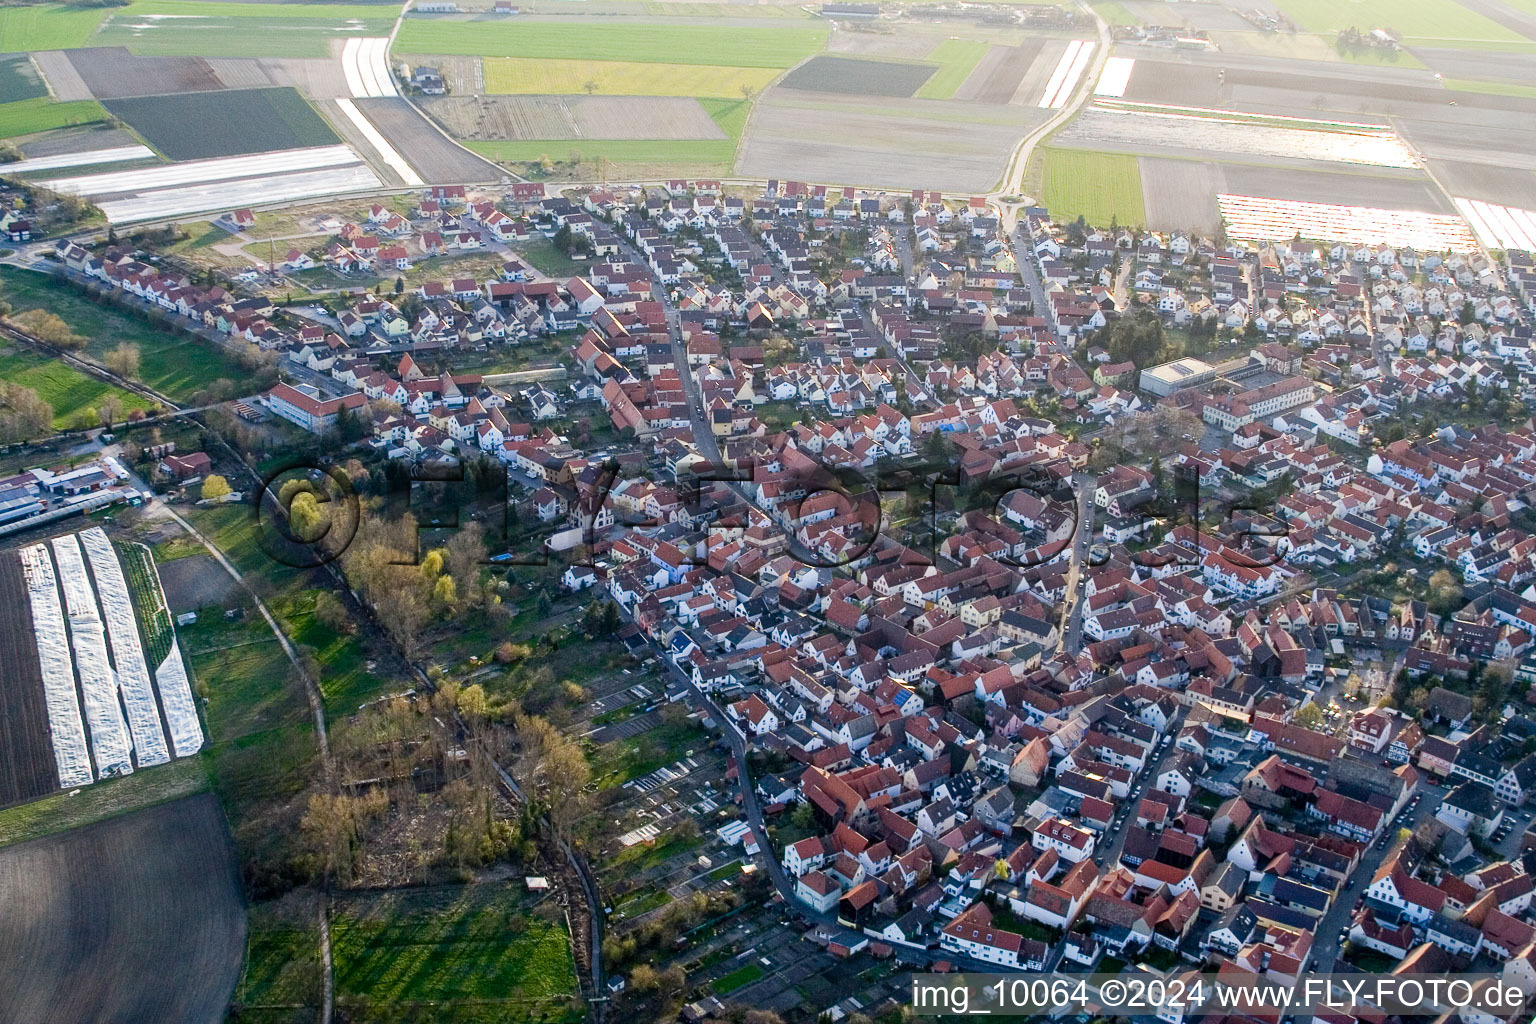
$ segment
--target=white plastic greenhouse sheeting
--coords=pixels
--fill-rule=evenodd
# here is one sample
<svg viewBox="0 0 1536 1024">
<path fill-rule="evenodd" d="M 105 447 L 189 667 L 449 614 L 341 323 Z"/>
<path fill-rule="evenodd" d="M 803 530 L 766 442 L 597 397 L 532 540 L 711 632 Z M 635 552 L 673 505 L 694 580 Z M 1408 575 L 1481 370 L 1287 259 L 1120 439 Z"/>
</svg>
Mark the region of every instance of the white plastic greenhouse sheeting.
<svg viewBox="0 0 1536 1024">
<path fill-rule="evenodd" d="M 70 635 L 98 777 L 127 774 L 133 771 L 129 737 L 107 653 L 105 635 L 95 596 L 76 537 L 71 535 L 52 539 L 51 543 L 58 568 L 59 581 L 69 618 Z"/>
<path fill-rule="evenodd" d="M 75 685 L 73 666 L 51 560 L 42 544 L 22 548 L 19 554 L 28 591 L 52 741 L 62 789 L 92 783 L 93 776 Z"/>
<path fill-rule="evenodd" d="M 165 662 L 156 669 L 155 675 L 166 720 L 169 726 L 176 757 L 184 757 L 194 753 L 203 746 L 203 736 L 193 697 L 177 642 L 173 642 L 172 648 Z"/>
<path fill-rule="evenodd" d="M 131 600 L 115 550 L 104 531 L 97 526 L 78 535 L 88 557 L 105 621 L 118 683 L 132 736 L 136 762 L 140 767 L 168 763 L 170 759 L 153 685 L 144 658 Z"/>
</svg>

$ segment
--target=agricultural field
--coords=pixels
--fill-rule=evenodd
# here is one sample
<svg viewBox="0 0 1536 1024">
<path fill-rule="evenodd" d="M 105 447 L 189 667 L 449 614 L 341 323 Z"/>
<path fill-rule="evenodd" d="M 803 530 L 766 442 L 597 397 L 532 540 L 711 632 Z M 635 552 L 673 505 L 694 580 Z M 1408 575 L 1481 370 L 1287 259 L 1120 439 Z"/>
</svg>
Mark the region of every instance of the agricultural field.
<svg viewBox="0 0 1536 1024">
<path fill-rule="evenodd" d="M 87 45 L 127 47 L 135 53 L 150 56 L 249 57 L 326 57 L 331 40 L 353 35 L 376 36 L 388 34 L 398 9 L 393 5 L 305 3 L 230 3 L 195 0 L 144 0 L 111 10 Z"/>
<path fill-rule="evenodd" d="M 455 19 L 407 17 L 396 39 L 394 48 L 405 54 L 459 54 L 477 56 L 721 65 L 738 67 L 787 68 L 826 45 L 827 28 L 769 27 L 748 31 L 729 26 L 635 22 L 619 24 L 581 24 L 578 28 L 567 22 L 471 23 Z"/>
<path fill-rule="evenodd" d="M 239 974 L 245 931 L 242 891 L 226 826 L 216 798 L 206 794 L 164 804 L 97 824 L 0 850 L 0 904 L 8 909 L 0 918 L 0 976 L 6 978 L 4 1016 L 13 1021 L 71 1020 L 220 1021 Z"/>
<path fill-rule="evenodd" d="M 59 4 L 46 3 L 35 5 L 6 6 L 0 9 L 0 52 L 21 53 L 32 51 L 62 49 L 84 46 L 105 16 L 107 8 L 88 8 Z"/>
<path fill-rule="evenodd" d="M 572 179 L 591 175 L 600 159 L 607 162 L 609 169 L 647 177 L 671 173 L 724 174 L 731 170 L 751 105 L 744 100 L 703 99 L 698 101 L 725 136 L 718 140 L 622 140 L 562 139 L 498 142 L 467 142 L 470 149 L 489 159 L 509 165 L 521 166 L 536 177 L 564 176 Z"/>
<path fill-rule="evenodd" d="M 0 266 L 0 295 L 18 311 L 41 307 L 56 314 L 69 323 L 74 332 L 89 338 L 83 353 L 98 360 L 123 341 L 139 345 L 141 356 L 139 380 L 177 402 L 187 402 L 217 380 L 237 381 L 248 376 L 223 349 L 179 331 L 162 329 L 133 317 L 116 308 L 94 303 L 71 285 L 37 273 Z"/>
<path fill-rule="evenodd" d="M 782 81 L 780 87 L 786 89 L 854 95 L 893 97 L 910 97 L 935 74 L 935 65 L 858 59 L 826 55 L 815 57 L 791 71 Z"/>
<path fill-rule="evenodd" d="M 399 154 L 408 155 L 409 164 L 421 177 L 430 182 L 492 182 L 498 179 L 499 173 L 493 165 L 479 159 L 443 137 L 405 98 L 362 98 L 353 102 L 374 127 Z"/>
<path fill-rule="evenodd" d="M 153 404 L 140 396 L 101 381 L 59 361 L 33 351 L 15 348 L 0 348 L 0 378 L 33 389 L 54 411 L 53 427 L 57 430 L 71 429 L 88 422 L 92 426 L 98 425 L 96 413 L 107 398 L 117 398 L 122 410 L 120 419 L 135 410 L 149 410 Z"/>
<path fill-rule="evenodd" d="M 1026 183 L 1027 188 L 1038 182 L 1037 202 L 1049 209 L 1053 220 L 1061 222 L 1083 217 L 1091 224 L 1107 225 L 1114 221 L 1123 226 L 1140 226 L 1146 221 L 1138 160 L 1130 155 L 1048 147 L 1038 151 Z"/>
<path fill-rule="evenodd" d="M 35 650 L 35 636 L 21 564 L 13 551 L 0 553 L 0 600 L 9 611 L 0 622 L 0 662 L 7 666 L 8 683 L 0 689 L 0 808 L 37 798 L 58 790 L 59 781 L 55 756 L 48 737 L 48 716 L 41 670 Z M 9 374 L 0 369 L 0 375 L 10 380 Z"/>
<path fill-rule="evenodd" d="M 626 61 L 489 58 L 484 59 L 484 92 L 491 94 L 584 94 L 642 96 L 686 96 L 740 98 L 744 89 L 758 93 L 779 75 L 778 68 Z M 429 63 L 433 58 L 405 58 Z"/>
<path fill-rule="evenodd" d="M 491 96 L 425 98 L 418 102 L 456 138 L 479 141 L 533 139 L 724 139 L 725 134 L 697 99 L 677 97 L 573 96 Z"/>
<path fill-rule="evenodd" d="M 550 898 L 536 905 L 519 882 L 341 896 L 332 905 L 331 933 L 337 1005 L 355 1020 L 414 1020 L 421 1007 L 432 1006 L 432 1018 L 458 1021 L 543 1020 L 580 1020 L 581 1011 L 571 950 L 559 907 Z"/>
<path fill-rule="evenodd" d="M 916 96 L 929 99 L 950 99 L 990 49 L 990 45 L 984 42 L 962 39 L 947 39 L 930 52 L 925 59 L 940 64 L 940 69 L 917 90 Z"/>
<path fill-rule="evenodd" d="M 139 96 L 167 96 L 173 93 L 204 92 L 224 89 L 224 85 L 215 74 L 207 61 L 198 57 L 143 57 L 134 54 L 124 47 L 99 47 L 94 49 L 73 51 L 64 55 L 93 98 L 107 100 Z"/>
<path fill-rule="evenodd" d="M 1332 37 L 1343 29 L 1353 27 L 1363 31 L 1384 28 L 1396 33 L 1409 45 L 1419 42 L 1435 45 L 1445 45 L 1453 40 L 1458 45 L 1476 48 L 1481 44 L 1525 43 L 1536 50 L 1536 43 L 1525 39 L 1513 30 L 1452 0 L 1416 0 L 1412 3 L 1403 3 L 1398 0 L 1352 0 L 1348 3 L 1339 3 L 1334 0 L 1276 0 L 1277 6 L 1303 30 Z"/>
<path fill-rule="evenodd" d="M 248 90 L 234 90 L 112 100 L 106 104 L 113 115 L 128 123 L 153 146 L 172 160 L 196 160 L 337 144 L 337 136 L 296 89 L 288 88 Z M 197 133 L 185 130 L 189 123 L 201 126 Z"/>
<path fill-rule="evenodd" d="M 53 129 L 102 121 L 109 116 L 101 104 L 90 100 L 67 102 L 55 102 L 45 98 L 38 98 L 0 104 L 0 137 L 6 138 L 46 131 Z"/>
<path fill-rule="evenodd" d="M 47 88 L 28 54 L 14 54 L 0 58 L 0 104 L 42 98 L 48 95 Z"/>
</svg>

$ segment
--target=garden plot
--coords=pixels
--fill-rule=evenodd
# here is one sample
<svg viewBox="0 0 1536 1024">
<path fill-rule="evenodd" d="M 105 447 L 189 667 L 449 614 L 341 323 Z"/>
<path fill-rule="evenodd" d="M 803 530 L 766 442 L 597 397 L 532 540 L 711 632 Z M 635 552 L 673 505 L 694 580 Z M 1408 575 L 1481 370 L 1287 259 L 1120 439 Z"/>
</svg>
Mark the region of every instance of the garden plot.
<svg viewBox="0 0 1536 1024">
<path fill-rule="evenodd" d="M 118 686 L 133 742 L 135 759 L 140 767 L 166 763 L 170 760 L 153 687 L 141 645 L 131 600 L 116 553 L 106 535 L 99 527 L 79 534 L 97 589 L 105 624 Z"/>
<path fill-rule="evenodd" d="M 1207 154 L 1228 154 L 1240 157 L 1286 158 L 1393 168 L 1418 168 L 1418 161 L 1394 132 L 1369 126 L 1345 127 L 1333 131 L 1283 127 L 1273 118 L 1247 120 L 1248 115 L 1223 112 L 1189 114 L 1141 109 L 1132 110 L 1096 105 L 1088 109 L 1057 137 L 1057 144 L 1089 149 L 1112 149 L 1134 152 L 1181 152 Z"/>
<path fill-rule="evenodd" d="M 21 549 L 19 555 L 27 587 L 51 737 L 57 764 L 59 785 L 64 789 L 93 782 L 92 768 L 74 680 L 74 668 L 52 563 L 44 546 L 36 545 Z"/>
<path fill-rule="evenodd" d="M 133 769 L 131 743 L 106 646 L 105 633 L 91 580 L 87 574 L 78 541 L 72 535 L 53 539 L 51 545 L 68 620 L 70 640 L 93 757 L 99 778 L 131 773 Z"/>
<path fill-rule="evenodd" d="M 1427 251 L 1475 252 L 1478 246 L 1465 221 L 1458 217 L 1424 212 L 1303 202 L 1223 193 L 1217 198 L 1229 235 L 1238 239 L 1282 241 L 1299 236 L 1305 239 L 1353 244 L 1410 247 Z"/>
</svg>

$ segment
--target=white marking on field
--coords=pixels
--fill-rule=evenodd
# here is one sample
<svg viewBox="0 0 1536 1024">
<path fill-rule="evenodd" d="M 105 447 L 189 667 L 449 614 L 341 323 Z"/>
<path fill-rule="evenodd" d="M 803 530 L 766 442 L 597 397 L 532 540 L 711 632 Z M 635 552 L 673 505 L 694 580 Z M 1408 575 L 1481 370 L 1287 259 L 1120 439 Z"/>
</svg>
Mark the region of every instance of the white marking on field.
<svg viewBox="0 0 1536 1024">
<path fill-rule="evenodd" d="M 134 745 L 136 763 L 141 767 L 166 763 L 170 760 L 155 694 L 144 658 L 132 604 L 116 553 L 105 533 L 99 526 L 78 534 L 88 558 L 104 617 L 116 676 Z"/>
<path fill-rule="evenodd" d="M 20 174 L 71 167 L 121 162 L 154 157 L 154 152 L 146 146 L 136 145 L 73 153 L 66 153 L 26 159 L 2 165 L 6 174 Z"/>
<path fill-rule="evenodd" d="M 335 101 L 340 109 L 378 152 L 385 163 L 399 174 L 406 185 L 415 187 L 424 184 L 424 180 L 414 170 L 399 153 L 355 105 L 350 99 L 340 98 Z"/>
<path fill-rule="evenodd" d="M 344 43 L 341 59 L 348 88 L 353 98 L 386 98 L 398 96 L 390 70 L 388 55 L 389 40 L 385 37 L 351 37 Z"/>
<path fill-rule="evenodd" d="M 115 677 L 108 659 L 104 628 L 76 536 L 70 535 L 53 539 L 51 544 L 58 569 L 58 577 L 68 615 L 70 637 L 85 715 L 99 777 L 131 773 L 133 769 L 129 736 L 118 697 Z"/>
<path fill-rule="evenodd" d="M 1471 225 L 1474 232 L 1482 243 L 1490 248 L 1536 252 L 1536 211 L 1494 204 L 1457 197 L 1454 202 Z"/>
<path fill-rule="evenodd" d="M 347 145 L 333 145 L 185 162 L 154 167 L 48 180 L 41 184 L 52 190 L 90 196 L 112 193 L 138 192 L 260 175 L 273 174 L 356 163 L 362 159 Z"/>
<path fill-rule="evenodd" d="M 1382 244 L 1437 252 L 1448 250 L 1468 253 L 1477 249 L 1476 241 L 1463 218 L 1443 214 L 1327 204 L 1227 194 L 1218 194 L 1218 204 L 1231 236 L 1242 239 L 1284 241 L 1299 235 L 1305 239 L 1367 245 Z"/>
<path fill-rule="evenodd" d="M 27 587 L 52 742 L 61 789 L 92 783 L 93 775 L 75 683 L 73 666 L 51 560 L 42 544 L 22 548 L 19 554 Z"/>
<path fill-rule="evenodd" d="M 1040 108 L 1060 108 L 1073 93 L 1096 44 L 1087 41 L 1073 40 L 1068 46 L 1047 84 L 1044 94 L 1039 104 Z"/>
<path fill-rule="evenodd" d="M 1124 96 L 1135 62 L 1135 58 L 1111 57 L 1107 60 L 1095 89 L 1095 96 L 1120 98 Z"/>
</svg>

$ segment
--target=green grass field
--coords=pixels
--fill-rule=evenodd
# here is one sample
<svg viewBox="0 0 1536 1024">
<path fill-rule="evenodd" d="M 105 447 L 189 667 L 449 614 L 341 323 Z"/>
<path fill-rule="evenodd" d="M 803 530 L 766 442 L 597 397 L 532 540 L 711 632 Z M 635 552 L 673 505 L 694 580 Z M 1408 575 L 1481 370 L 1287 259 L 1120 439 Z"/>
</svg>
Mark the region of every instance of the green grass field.
<svg viewBox="0 0 1536 1024">
<path fill-rule="evenodd" d="M 1099 0 L 1091 5 L 1110 25 L 1122 25 L 1133 26 L 1141 24 L 1141 20 L 1118 0 Z"/>
<path fill-rule="evenodd" d="M 353 1020 L 536 1020 L 541 1010 L 563 1020 L 566 1002 L 579 991 L 564 923 L 552 923 L 533 911 L 520 882 L 339 897 L 333 904 L 331 926 L 336 999 Z M 428 1017 L 412 1016 L 409 1011 L 424 1011 L 431 1004 Z"/>
<path fill-rule="evenodd" d="M 595 86 L 594 94 L 661 96 L 709 96 L 740 99 L 743 86 L 758 93 L 781 73 L 775 68 L 741 67 L 715 65 L 583 60 L 550 60 L 507 58 L 484 59 L 485 92 L 495 94 L 584 94 L 589 83 Z"/>
<path fill-rule="evenodd" d="M 41 274 L 0 266 L 0 294 L 18 311 L 43 307 L 65 319 L 77 333 L 89 338 L 84 353 L 99 360 L 120 342 L 133 342 L 141 348 L 140 381 L 177 402 L 188 400 L 217 379 L 239 380 L 246 375 L 223 349 L 179 331 L 164 331 L 112 307 L 94 304 L 72 286 Z"/>
<path fill-rule="evenodd" d="M 811 16 L 803 7 L 756 4 L 745 10 L 739 4 L 699 2 L 662 2 L 658 0 L 648 0 L 643 4 L 646 14 L 654 16 L 681 17 L 721 17 L 763 19 L 806 18 Z"/>
<path fill-rule="evenodd" d="M 341 4 L 182 2 L 175 0 L 146 0 L 111 12 L 87 44 L 95 46 L 125 46 L 135 53 L 148 56 L 265 57 L 327 57 L 329 39 L 355 35 L 386 35 L 391 29 L 396 9 L 392 6 Z"/>
<path fill-rule="evenodd" d="M 1039 156 L 1040 203 L 1048 208 L 1054 221 L 1067 222 L 1082 216 L 1092 225 L 1108 226 L 1113 218 L 1122 226 L 1139 226 L 1145 222 L 1145 214 L 1138 160 L 1134 155 L 1051 148 L 1042 149 Z"/>
<path fill-rule="evenodd" d="M 31 6 L 7 6 L 0 9 L 0 52 L 23 52 L 81 47 L 86 45 L 108 11 L 105 7 L 82 8 L 56 4 L 40 4 Z"/>
<path fill-rule="evenodd" d="M 1474 46 L 1480 42 L 1526 42 L 1534 48 L 1536 43 L 1524 40 L 1518 33 L 1451 0 L 1415 0 L 1409 3 L 1392 0 L 1278 0 L 1277 5 L 1303 30 L 1332 36 L 1344 28 L 1355 27 L 1364 32 L 1382 27 L 1400 35 L 1405 42 L 1444 46 Z"/>
<path fill-rule="evenodd" d="M 572 153 L 579 153 L 583 164 L 595 165 L 600 158 L 624 173 L 645 174 L 727 174 L 733 166 L 737 147 L 750 110 L 750 102 L 743 100 L 701 98 L 700 102 L 728 137 L 722 140 L 594 140 L 466 141 L 467 148 L 491 160 L 506 164 L 535 165 L 546 156 L 557 163 L 569 160 Z M 540 265 L 547 273 L 557 273 Z"/>
<path fill-rule="evenodd" d="M 8 138 L 62 127 L 92 123 L 106 119 L 110 115 L 99 102 L 92 100 L 57 102 L 47 98 L 34 98 L 0 104 L 0 137 Z"/>
<path fill-rule="evenodd" d="M 8 103 L 41 98 L 48 96 L 47 88 L 28 55 L 23 53 L 0 58 L 0 103 Z"/>
<path fill-rule="evenodd" d="M 238 1019 L 245 1020 L 251 1012 L 318 1006 L 323 997 L 322 968 L 319 955 L 318 910 L 314 893 L 299 891 L 278 900 L 253 905 L 248 912 L 245 966 L 233 997 L 233 1004 L 239 1008 Z"/>
<path fill-rule="evenodd" d="M 646 22 L 620 24 L 531 22 L 511 23 L 469 23 L 461 20 L 408 18 L 402 26 L 394 46 L 399 52 L 480 56 L 719 65 L 738 67 L 786 68 L 824 47 L 827 36 L 826 28 L 775 27 L 745 30 L 736 27 Z"/>
<path fill-rule="evenodd" d="M 722 976 L 714 981 L 711 986 L 717 995 L 725 995 L 760 979 L 763 975 L 763 968 L 757 962 L 749 962 L 743 966 Z"/>
<path fill-rule="evenodd" d="M 940 99 L 949 99 L 991 47 L 989 43 L 960 39 L 946 39 L 927 55 L 926 60 L 940 63 L 940 69 L 918 89 L 915 95 L 919 98 Z"/>
<path fill-rule="evenodd" d="M 121 402 L 124 416 L 135 409 L 150 409 L 151 403 L 137 395 L 98 380 L 45 355 L 20 349 L 0 351 L 0 379 L 33 389 L 52 407 L 54 414 L 53 425 L 56 430 L 68 429 L 77 425 L 77 417 L 98 409 L 106 398 L 113 395 Z M 90 416 L 91 426 L 97 425 L 95 417 Z"/>
</svg>

